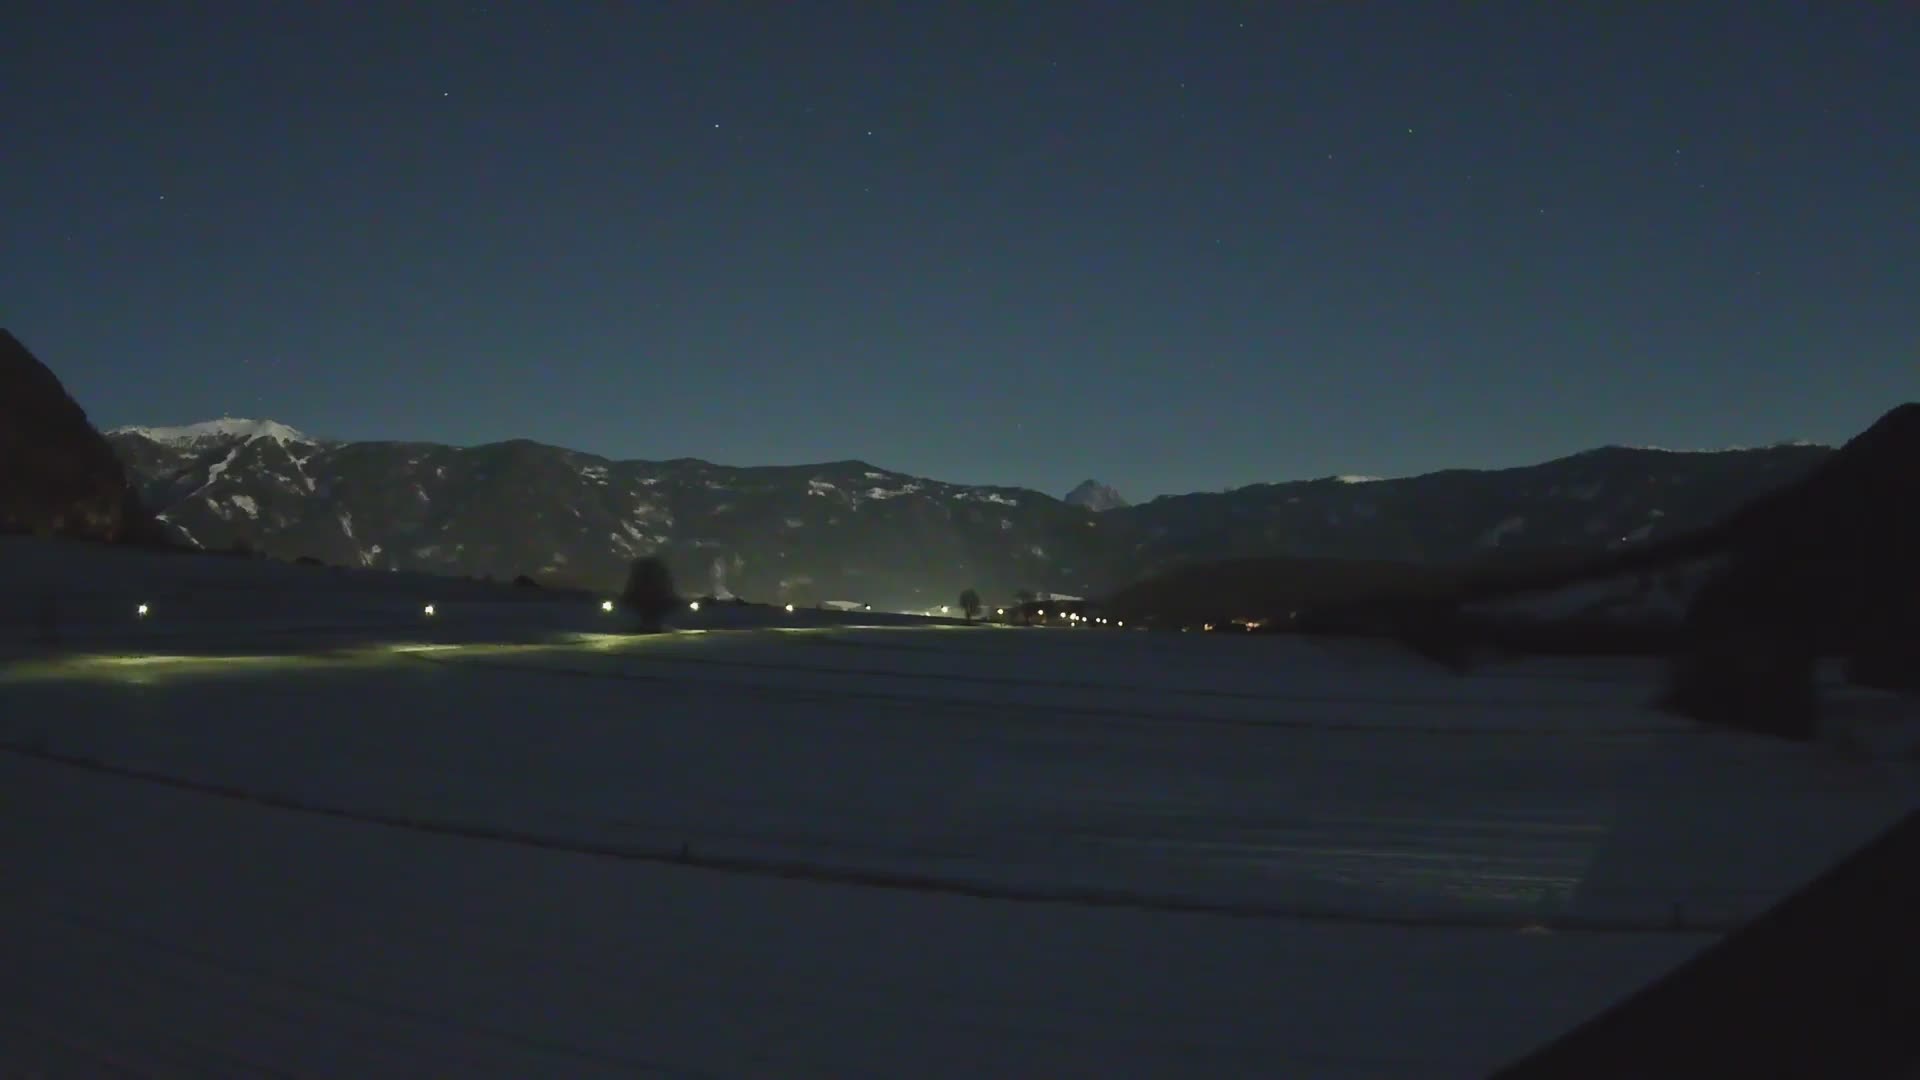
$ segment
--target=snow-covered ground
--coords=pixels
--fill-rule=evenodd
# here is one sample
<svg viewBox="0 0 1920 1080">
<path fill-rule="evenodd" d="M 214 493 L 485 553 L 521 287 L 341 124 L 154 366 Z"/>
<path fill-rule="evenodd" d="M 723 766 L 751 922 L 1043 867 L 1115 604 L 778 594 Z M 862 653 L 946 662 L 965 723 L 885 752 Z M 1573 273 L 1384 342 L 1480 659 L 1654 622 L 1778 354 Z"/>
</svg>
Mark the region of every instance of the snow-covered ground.
<svg viewBox="0 0 1920 1080">
<path fill-rule="evenodd" d="M 863 615 L 748 609 L 688 612 L 677 635 L 626 637 L 592 596 L 536 595 L 432 579 L 9 542 L 0 550 L 0 853 L 0 1073 L 345 1076 L 1474 1076 L 1515 1057 L 1662 973 L 1870 837 L 1916 801 L 1913 762 L 1697 731 L 1641 707 L 1654 672 L 1636 660 L 1513 664 L 1461 680 L 1389 650 L 1270 637 L 965 628 Z M 62 647 L 35 647 L 37 603 L 61 595 Z"/>
</svg>

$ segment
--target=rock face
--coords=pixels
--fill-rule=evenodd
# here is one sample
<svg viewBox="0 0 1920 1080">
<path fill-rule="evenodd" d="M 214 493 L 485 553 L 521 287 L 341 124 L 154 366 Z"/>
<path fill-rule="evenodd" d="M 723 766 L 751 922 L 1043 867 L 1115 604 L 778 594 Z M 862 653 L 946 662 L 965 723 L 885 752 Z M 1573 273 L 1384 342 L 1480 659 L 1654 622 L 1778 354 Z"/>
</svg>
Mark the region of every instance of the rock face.
<svg viewBox="0 0 1920 1080">
<path fill-rule="evenodd" d="M 1097 513 L 1124 508 L 1130 505 L 1114 487 L 1089 479 L 1077 486 L 1065 496 L 1064 500 L 1067 504 L 1080 507 Z"/>
<path fill-rule="evenodd" d="M 121 461 L 53 373 L 9 332 L 0 328 L 0 533 L 76 537 L 111 542 L 145 541 L 156 538 L 157 532 L 133 491 Z"/>
</svg>

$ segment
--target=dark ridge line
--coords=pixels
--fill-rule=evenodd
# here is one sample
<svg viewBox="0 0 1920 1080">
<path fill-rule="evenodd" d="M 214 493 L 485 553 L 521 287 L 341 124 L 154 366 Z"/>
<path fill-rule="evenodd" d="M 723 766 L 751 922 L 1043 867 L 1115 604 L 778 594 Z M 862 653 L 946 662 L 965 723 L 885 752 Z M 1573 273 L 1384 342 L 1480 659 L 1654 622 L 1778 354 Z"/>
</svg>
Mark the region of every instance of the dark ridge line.
<svg viewBox="0 0 1920 1080">
<path fill-rule="evenodd" d="M 706 855 L 688 850 L 619 846 L 564 839 L 526 831 L 331 806 L 225 784 L 196 780 L 0 740 L 0 752 L 84 772 L 287 812 L 415 833 L 736 876 L 1037 905 L 1211 916 L 1251 920 L 1420 929 L 1449 929 L 1648 936 L 1652 935 L 1719 936 L 1744 924 L 1744 920 L 1715 920 L 1681 924 L 1643 920 L 1567 917 L 1553 921 L 1519 920 L 1496 914 L 1420 916 L 1348 911 L 1330 908 L 1209 900 L 1085 887 L 1045 888 L 969 881 L 924 874 L 859 869 L 754 857 Z"/>
</svg>

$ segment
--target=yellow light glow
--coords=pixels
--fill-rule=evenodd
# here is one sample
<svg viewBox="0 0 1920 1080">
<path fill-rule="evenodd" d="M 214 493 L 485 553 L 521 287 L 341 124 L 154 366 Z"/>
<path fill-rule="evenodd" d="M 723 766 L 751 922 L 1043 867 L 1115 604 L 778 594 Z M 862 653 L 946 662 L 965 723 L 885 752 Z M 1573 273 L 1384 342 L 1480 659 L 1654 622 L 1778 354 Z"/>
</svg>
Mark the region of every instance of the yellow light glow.
<svg viewBox="0 0 1920 1080">
<path fill-rule="evenodd" d="M 700 609 L 700 603 L 697 601 L 693 601 L 689 603 L 689 609 L 697 613 Z"/>
<path fill-rule="evenodd" d="M 137 606 L 136 611 L 137 616 L 142 617 L 149 615 L 151 609 L 148 604 L 142 603 Z"/>
<path fill-rule="evenodd" d="M 606 600 L 602 602 L 601 607 L 602 611 L 610 613 L 614 611 L 615 607 L 613 600 Z"/>
<path fill-rule="evenodd" d="M 436 614 L 435 604 L 429 603 L 423 607 L 423 614 L 430 617 Z"/>
<path fill-rule="evenodd" d="M 795 604 L 789 603 L 784 606 L 785 611 L 790 614 L 795 612 Z"/>
</svg>

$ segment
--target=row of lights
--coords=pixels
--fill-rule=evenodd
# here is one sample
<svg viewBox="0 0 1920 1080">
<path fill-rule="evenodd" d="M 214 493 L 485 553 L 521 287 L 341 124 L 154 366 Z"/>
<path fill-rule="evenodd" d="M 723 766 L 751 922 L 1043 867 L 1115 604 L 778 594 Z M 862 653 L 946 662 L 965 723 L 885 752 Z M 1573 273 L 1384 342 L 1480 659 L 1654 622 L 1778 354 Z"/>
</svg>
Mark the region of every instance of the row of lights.
<svg viewBox="0 0 1920 1080">
<path fill-rule="evenodd" d="M 1104 617 L 1088 617 L 1075 613 L 1063 613 L 1065 618 L 1070 622 L 1086 622 L 1101 625 L 1115 625 L 1122 628 L 1126 625 L 1123 620 L 1110 620 Z M 1046 611 L 1040 610 L 1035 614 L 1042 619 L 1047 617 Z M 1004 615 L 1004 609 L 1000 609 L 1000 613 Z"/>
<path fill-rule="evenodd" d="M 139 603 L 135 609 L 135 617 L 143 619 L 153 614 L 151 606 L 146 603 Z M 430 602 L 423 605 L 422 614 L 427 617 L 434 617 L 437 612 L 436 605 Z M 601 602 L 600 607 L 603 612 L 612 613 L 616 606 L 614 601 L 609 599 Z M 698 612 L 701 606 L 699 601 L 693 601 L 688 604 L 691 611 Z M 783 606 L 786 613 L 795 613 L 795 604 L 789 603 Z"/>
<path fill-rule="evenodd" d="M 609 599 L 601 601 L 600 608 L 605 613 L 613 613 L 616 607 L 614 600 Z M 430 617 L 436 615 L 436 608 L 434 604 L 428 603 L 423 606 L 423 615 Z M 143 604 L 138 607 L 138 614 L 143 617 L 149 613 L 148 605 Z M 691 611 L 698 612 L 701 606 L 699 601 L 691 601 L 688 606 Z M 785 605 L 784 610 L 791 615 L 795 610 L 795 605 L 790 603 Z"/>
</svg>

